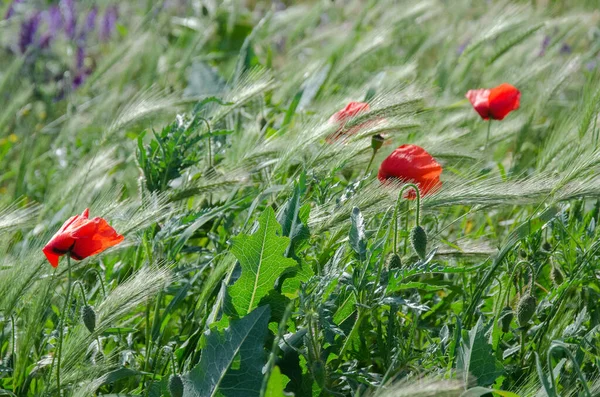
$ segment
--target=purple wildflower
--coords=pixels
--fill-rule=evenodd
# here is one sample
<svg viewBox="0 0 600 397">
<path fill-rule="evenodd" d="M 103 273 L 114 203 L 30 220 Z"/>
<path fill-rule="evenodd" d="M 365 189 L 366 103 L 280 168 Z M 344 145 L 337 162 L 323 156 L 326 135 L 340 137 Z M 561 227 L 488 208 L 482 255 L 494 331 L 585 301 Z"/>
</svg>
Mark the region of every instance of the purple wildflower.
<svg viewBox="0 0 600 397">
<path fill-rule="evenodd" d="M 94 6 L 89 12 L 86 17 L 84 26 L 82 28 L 80 34 L 80 40 L 85 40 L 88 34 L 94 30 L 96 25 L 96 19 L 98 14 L 98 10 L 96 6 Z"/>
<path fill-rule="evenodd" d="M 40 47 L 47 48 L 52 40 L 55 38 L 58 32 L 62 27 L 63 22 L 62 17 L 60 10 L 57 6 L 53 6 L 44 14 L 44 18 L 48 26 L 48 30 L 44 33 L 40 41 Z"/>
<path fill-rule="evenodd" d="M 16 6 L 24 0 L 13 0 L 8 9 L 5 15 L 5 19 L 7 20 L 11 18 L 14 15 Z"/>
<path fill-rule="evenodd" d="M 551 37 L 548 35 L 546 35 L 543 40 L 541 46 L 540 51 L 538 55 L 539 57 L 543 57 L 544 56 L 549 45 L 551 41 Z"/>
<path fill-rule="evenodd" d="M 41 19 L 41 14 L 37 11 L 22 23 L 20 32 L 19 37 L 19 48 L 23 54 L 25 53 L 28 47 L 34 43 Z"/>
<path fill-rule="evenodd" d="M 87 77 L 87 73 L 84 71 L 79 71 L 74 77 L 72 82 L 72 86 L 73 90 L 74 90 L 80 87 L 85 81 Z"/>
<path fill-rule="evenodd" d="M 597 62 L 596 60 L 593 60 L 586 63 L 586 69 L 591 72 L 592 71 L 596 68 Z"/>
<path fill-rule="evenodd" d="M 560 53 L 563 54 L 569 54 L 573 51 L 572 50 L 571 46 L 566 43 L 563 43 L 560 49 Z"/>
<path fill-rule="evenodd" d="M 74 0 L 60 0 L 60 8 L 62 12 L 65 24 L 64 25 L 65 32 L 68 38 L 73 39 L 75 36 L 76 29 L 77 19 Z"/>
<path fill-rule="evenodd" d="M 457 55 L 461 55 L 464 51 L 470 42 L 471 40 L 470 38 L 466 40 L 457 48 Z"/>
<path fill-rule="evenodd" d="M 76 57 L 76 70 L 80 70 L 83 68 L 84 64 L 85 54 L 85 50 L 81 44 L 77 46 Z"/>
<path fill-rule="evenodd" d="M 100 29 L 100 40 L 106 41 L 110 38 L 115 28 L 118 15 L 118 11 L 116 6 L 109 6 L 105 11 Z"/>
</svg>

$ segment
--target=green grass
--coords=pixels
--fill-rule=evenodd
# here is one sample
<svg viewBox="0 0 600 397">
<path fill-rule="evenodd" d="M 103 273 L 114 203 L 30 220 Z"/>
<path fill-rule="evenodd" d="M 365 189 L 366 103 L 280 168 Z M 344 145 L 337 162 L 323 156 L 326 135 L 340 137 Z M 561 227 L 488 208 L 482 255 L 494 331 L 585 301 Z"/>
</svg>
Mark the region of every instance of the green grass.
<svg viewBox="0 0 600 397">
<path fill-rule="evenodd" d="M 75 44 L 61 37 L 48 51 L 13 52 L 21 16 L 0 23 L 0 353 L 0 396 L 169 396 L 169 378 L 180 375 L 186 397 L 205 396 L 600 396 L 600 234 L 600 160 L 598 118 L 600 33 L 594 1 L 367 1 L 303 2 L 283 8 L 267 2 L 214 2 L 216 6 L 151 9 L 134 2 L 121 5 L 119 25 L 112 41 L 95 43 L 87 57 L 96 67 L 81 87 L 61 93 L 61 83 L 47 76 L 70 70 Z M 442 189 L 421 199 L 420 222 L 428 237 L 426 258 L 421 260 L 411 245 L 417 201 L 398 200 L 399 186 L 382 186 L 375 176 L 380 163 L 394 148 L 409 142 L 423 147 L 443 165 Z M 68 269 L 64 256 L 55 271 L 40 251 L 65 220 L 89 207 L 91 215 L 105 217 L 126 241 L 102 254 L 72 263 L 74 289 L 65 305 Z M 481 120 L 464 96 L 469 89 L 494 86 L 508 81 L 522 91 L 521 108 L 493 124 L 486 149 L 487 123 Z M 337 129 L 327 119 L 351 101 L 368 101 L 371 109 L 350 122 L 359 132 L 344 142 L 326 143 L 326 138 Z M 519 324 L 520 301 L 529 294 L 535 298 L 529 322 Z M 369 170 L 372 135 L 388 134 L 390 144 L 379 149 Z M 96 325 L 91 333 L 80 318 L 84 301 L 95 309 Z M 66 308 L 58 391 L 56 357 L 63 304 Z M 402 261 L 390 267 L 390 253 L 397 252 Z"/>
</svg>

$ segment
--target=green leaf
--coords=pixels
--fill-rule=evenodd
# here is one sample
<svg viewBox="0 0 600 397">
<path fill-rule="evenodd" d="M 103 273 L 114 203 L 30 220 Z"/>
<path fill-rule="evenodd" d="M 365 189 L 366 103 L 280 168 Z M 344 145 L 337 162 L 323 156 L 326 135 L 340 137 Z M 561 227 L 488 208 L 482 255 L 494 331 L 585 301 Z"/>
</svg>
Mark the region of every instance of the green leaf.
<svg viewBox="0 0 600 397">
<path fill-rule="evenodd" d="M 468 337 L 462 340 L 457 357 L 457 369 L 461 371 L 464 377 L 465 384 L 475 384 L 479 386 L 486 386 L 490 385 L 503 373 L 503 369 L 500 363 L 496 361 L 495 357 L 485 335 L 485 331 L 482 318 L 480 318 L 474 328 L 468 332 Z M 472 377 L 476 378 L 474 383 Z"/>
<path fill-rule="evenodd" d="M 260 299 L 267 295 L 273 288 L 278 277 L 287 269 L 298 264 L 293 259 L 284 257 L 284 253 L 290 242 L 290 238 L 281 236 L 281 227 L 277 221 L 272 207 L 267 207 L 259 219 L 259 228 L 253 235 L 239 235 L 233 239 L 232 252 L 241 264 L 241 276 L 230 289 L 230 295 L 237 313 L 242 316 L 248 313 L 258 306 Z"/>
<path fill-rule="evenodd" d="M 350 244 L 352 248 L 361 260 L 365 260 L 366 256 L 366 241 L 364 219 L 358 207 L 353 207 L 351 217 L 352 224 L 349 235 Z"/>
<path fill-rule="evenodd" d="M 239 320 L 232 320 L 230 326 L 222 333 L 212 329 L 206 337 L 206 341 L 200 361 L 189 374 L 184 375 L 184 397 L 207 396 L 215 396 L 220 394 L 226 397 L 236 397 L 259 396 L 263 378 L 262 369 L 265 363 L 264 345 L 270 314 L 269 306 L 262 306 Z M 230 368 L 235 361 L 236 368 Z"/>
<path fill-rule="evenodd" d="M 306 189 L 305 173 L 303 173 L 300 177 L 298 182 L 296 183 L 293 194 L 277 217 L 278 222 L 282 225 L 282 235 L 290 238 L 290 243 L 286 251 L 286 256 L 293 258 L 296 258 L 295 250 L 298 245 L 309 238 L 310 234 L 307 226 L 300 220 L 301 198 Z"/>
<path fill-rule="evenodd" d="M 303 94 L 303 90 L 301 89 L 300 91 L 296 93 L 296 94 L 292 100 L 285 115 L 284 120 L 282 124 L 282 128 L 288 125 L 292 120 Z"/>
<path fill-rule="evenodd" d="M 536 360 L 536 368 L 540 382 L 544 390 L 549 397 L 554 397 L 556 394 L 554 389 L 554 385 L 548 379 L 542 368 L 542 365 L 538 354 L 535 351 L 534 353 Z"/>
<path fill-rule="evenodd" d="M 282 232 L 283 236 L 290 237 L 290 242 L 284 256 L 292 258 L 297 261 L 297 265 L 287 270 L 281 277 L 280 282 L 282 286 L 281 291 L 284 295 L 290 298 L 295 298 L 302 282 L 306 282 L 314 274 L 310 265 L 297 256 L 297 251 L 306 245 L 306 243 L 310 237 L 310 232 L 304 221 L 308 218 L 310 207 L 308 203 L 308 214 L 304 210 L 307 206 L 301 206 L 301 198 L 306 189 L 305 173 L 302 173 L 291 197 L 278 215 L 278 220 L 282 227 Z"/>
<path fill-rule="evenodd" d="M 279 367 L 275 366 L 272 370 L 268 380 L 267 387 L 263 396 L 264 397 L 281 397 L 290 396 L 290 394 L 283 391 L 290 379 L 286 376 L 281 373 Z"/>
</svg>

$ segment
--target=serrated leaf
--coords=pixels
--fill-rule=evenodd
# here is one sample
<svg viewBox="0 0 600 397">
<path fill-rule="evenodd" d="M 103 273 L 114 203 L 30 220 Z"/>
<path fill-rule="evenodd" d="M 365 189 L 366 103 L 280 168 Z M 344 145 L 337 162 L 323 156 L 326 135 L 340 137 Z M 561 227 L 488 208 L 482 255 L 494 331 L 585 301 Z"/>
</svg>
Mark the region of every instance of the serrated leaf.
<svg viewBox="0 0 600 397">
<path fill-rule="evenodd" d="M 263 379 L 262 368 L 265 363 L 264 345 L 270 314 L 269 306 L 262 306 L 239 320 L 233 320 L 228 328 L 222 333 L 212 329 L 207 336 L 205 346 L 202 351 L 200 362 L 187 374 L 183 377 L 184 383 L 184 397 L 208 396 L 212 397 L 220 394 L 226 397 L 246 397 L 259 395 Z M 235 361 L 237 368 L 230 368 Z"/>
<path fill-rule="evenodd" d="M 299 216 L 301 207 L 301 198 L 306 189 L 305 174 L 302 174 L 295 186 L 292 196 L 287 202 L 277 217 L 278 222 L 282 225 L 282 235 L 290 238 L 290 244 L 286 251 L 286 256 L 295 258 L 295 249 L 300 242 L 309 238 L 310 234 L 307 226 L 302 221 Z"/>
<path fill-rule="evenodd" d="M 284 253 L 288 246 L 290 239 L 281 235 L 282 229 L 276 219 L 274 211 L 268 206 L 260 217 L 258 230 L 253 235 L 239 235 L 233 239 L 232 252 L 241 264 L 241 276 L 230 289 L 230 294 L 234 306 L 238 314 L 242 316 L 248 313 L 258 306 L 260 299 L 267 295 L 273 288 L 278 277 L 287 269 L 297 265 L 295 260 L 285 257 Z"/>
<path fill-rule="evenodd" d="M 504 360 L 509 357 L 516 353 L 520 350 L 520 345 L 516 344 L 518 345 L 512 347 L 505 350 L 504 351 L 502 356 L 503 360 Z"/>
<path fill-rule="evenodd" d="M 563 333 L 563 338 L 567 338 L 576 336 L 583 328 L 583 323 L 585 322 L 587 315 L 587 308 L 584 306 L 581 312 L 577 315 L 575 320 L 573 323 L 566 327 Z"/>
<path fill-rule="evenodd" d="M 457 357 L 457 369 L 461 371 L 464 377 L 465 384 L 475 384 L 479 386 L 486 386 L 490 385 L 503 373 L 503 369 L 500 363 L 496 360 L 486 336 L 482 318 L 480 318 L 475 326 L 468 333 L 468 337 L 462 339 Z"/>
<path fill-rule="evenodd" d="M 360 259 L 361 260 L 365 260 L 366 256 L 366 239 L 365 230 L 364 219 L 358 207 L 355 207 L 352 209 L 351 220 L 352 223 L 349 235 L 349 239 L 351 247 Z"/>
<path fill-rule="evenodd" d="M 295 298 L 302 282 L 306 282 L 314 274 L 310 265 L 297 256 L 296 251 L 306 245 L 306 241 L 310 238 L 310 233 L 308 228 L 305 223 L 309 213 L 306 213 L 306 206 L 310 212 L 310 205 L 301 206 L 301 198 L 306 189 L 305 175 L 303 172 L 295 186 L 293 194 L 281 211 L 278 216 L 278 220 L 282 227 L 282 232 L 283 236 L 290 237 L 290 242 L 284 256 L 292 258 L 297 261 L 298 265 L 290 269 L 282 277 L 282 284 L 281 293 L 290 298 Z"/>
<path fill-rule="evenodd" d="M 284 390 L 286 386 L 290 379 L 286 376 L 282 374 L 278 366 L 274 366 L 269 377 L 269 378 L 265 392 L 263 397 L 280 397 L 293 396 L 293 394 L 285 393 Z"/>
</svg>

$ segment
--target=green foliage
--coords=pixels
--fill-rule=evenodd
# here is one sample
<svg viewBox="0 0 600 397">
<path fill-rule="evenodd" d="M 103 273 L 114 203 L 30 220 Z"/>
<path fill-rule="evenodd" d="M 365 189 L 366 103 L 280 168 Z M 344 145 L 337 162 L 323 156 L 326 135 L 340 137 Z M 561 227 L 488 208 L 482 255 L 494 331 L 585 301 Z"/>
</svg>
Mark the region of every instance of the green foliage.
<svg viewBox="0 0 600 397">
<path fill-rule="evenodd" d="M 599 391 L 600 323 L 600 247 L 599 54 L 596 0 L 475 2 L 468 0 L 279 1 L 109 2 L 77 2 L 77 38 L 60 35 L 46 48 L 35 44 L 48 30 L 44 2 L 19 2 L 14 17 L 0 21 L 0 374 L 0 394 L 23 396 L 298 396 L 593 396 Z M 51 268 L 40 251 L 65 220 L 88 207 L 126 237 L 122 244 L 72 265 L 74 291 L 66 301 L 67 268 Z M 421 196 L 420 213 L 399 194 L 403 182 L 377 180 L 379 163 L 402 143 L 423 146 L 443 167 L 441 188 Z M 464 97 L 468 89 L 493 87 L 507 81 L 522 90 L 520 108 L 501 121 L 483 122 Z M 73 69 L 87 19 L 98 5 L 97 27 L 112 4 L 120 9 L 113 38 L 85 48 L 86 81 L 76 86 Z M 43 20 L 28 53 L 18 51 L 22 23 L 39 9 Z M 368 102 L 370 109 L 340 123 L 330 117 L 352 101 Z M 65 334 L 57 383 L 58 334 Z"/>
<path fill-rule="evenodd" d="M 492 352 L 491 346 L 485 336 L 486 330 L 481 317 L 474 327 L 462 337 L 457 355 L 457 369 L 462 372 L 465 379 L 465 384 L 476 384 L 480 386 L 489 386 L 503 373 L 503 369 L 500 363 L 498 363 Z"/>
<path fill-rule="evenodd" d="M 205 344 L 200 361 L 185 377 L 184 396 L 214 396 L 218 395 L 229 396 L 259 396 L 262 380 L 262 369 L 264 362 L 263 346 L 266 334 L 270 311 L 268 306 L 263 306 L 254 310 L 240 320 L 232 321 L 230 326 L 222 333 L 212 329 L 206 337 Z"/>
<path fill-rule="evenodd" d="M 275 286 L 275 282 L 284 271 L 296 265 L 293 259 L 284 257 L 284 253 L 290 243 L 290 239 L 281 235 L 282 228 L 278 223 L 272 208 L 267 207 L 258 221 L 258 229 L 251 235 L 238 235 L 232 241 L 232 252 L 239 261 L 241 269 L 241 276 L 229 290 L 235 308 L 238 314 L 243 316 L 258 307 L 259 303 Z"/>
<path fill-rule="evenodd" d="M 143 172 L 147 189 L 151 192 L 161 192 L 166 190 L 170 182 L 180 177 L 187 168 L 197 163 L 199 159 L 199 151 L 193 150 L 202 137 L 195 133 L 200 127 L 200 121 L 196 119 L 189 121 L 181 118 L 164 128 L 159 134 L 154 133 L 151 142 L 147 145 L 143 145 L 144 132 L 138 138 L 138 148 L 137 157 L 139 165 Z"/>
</svg>

